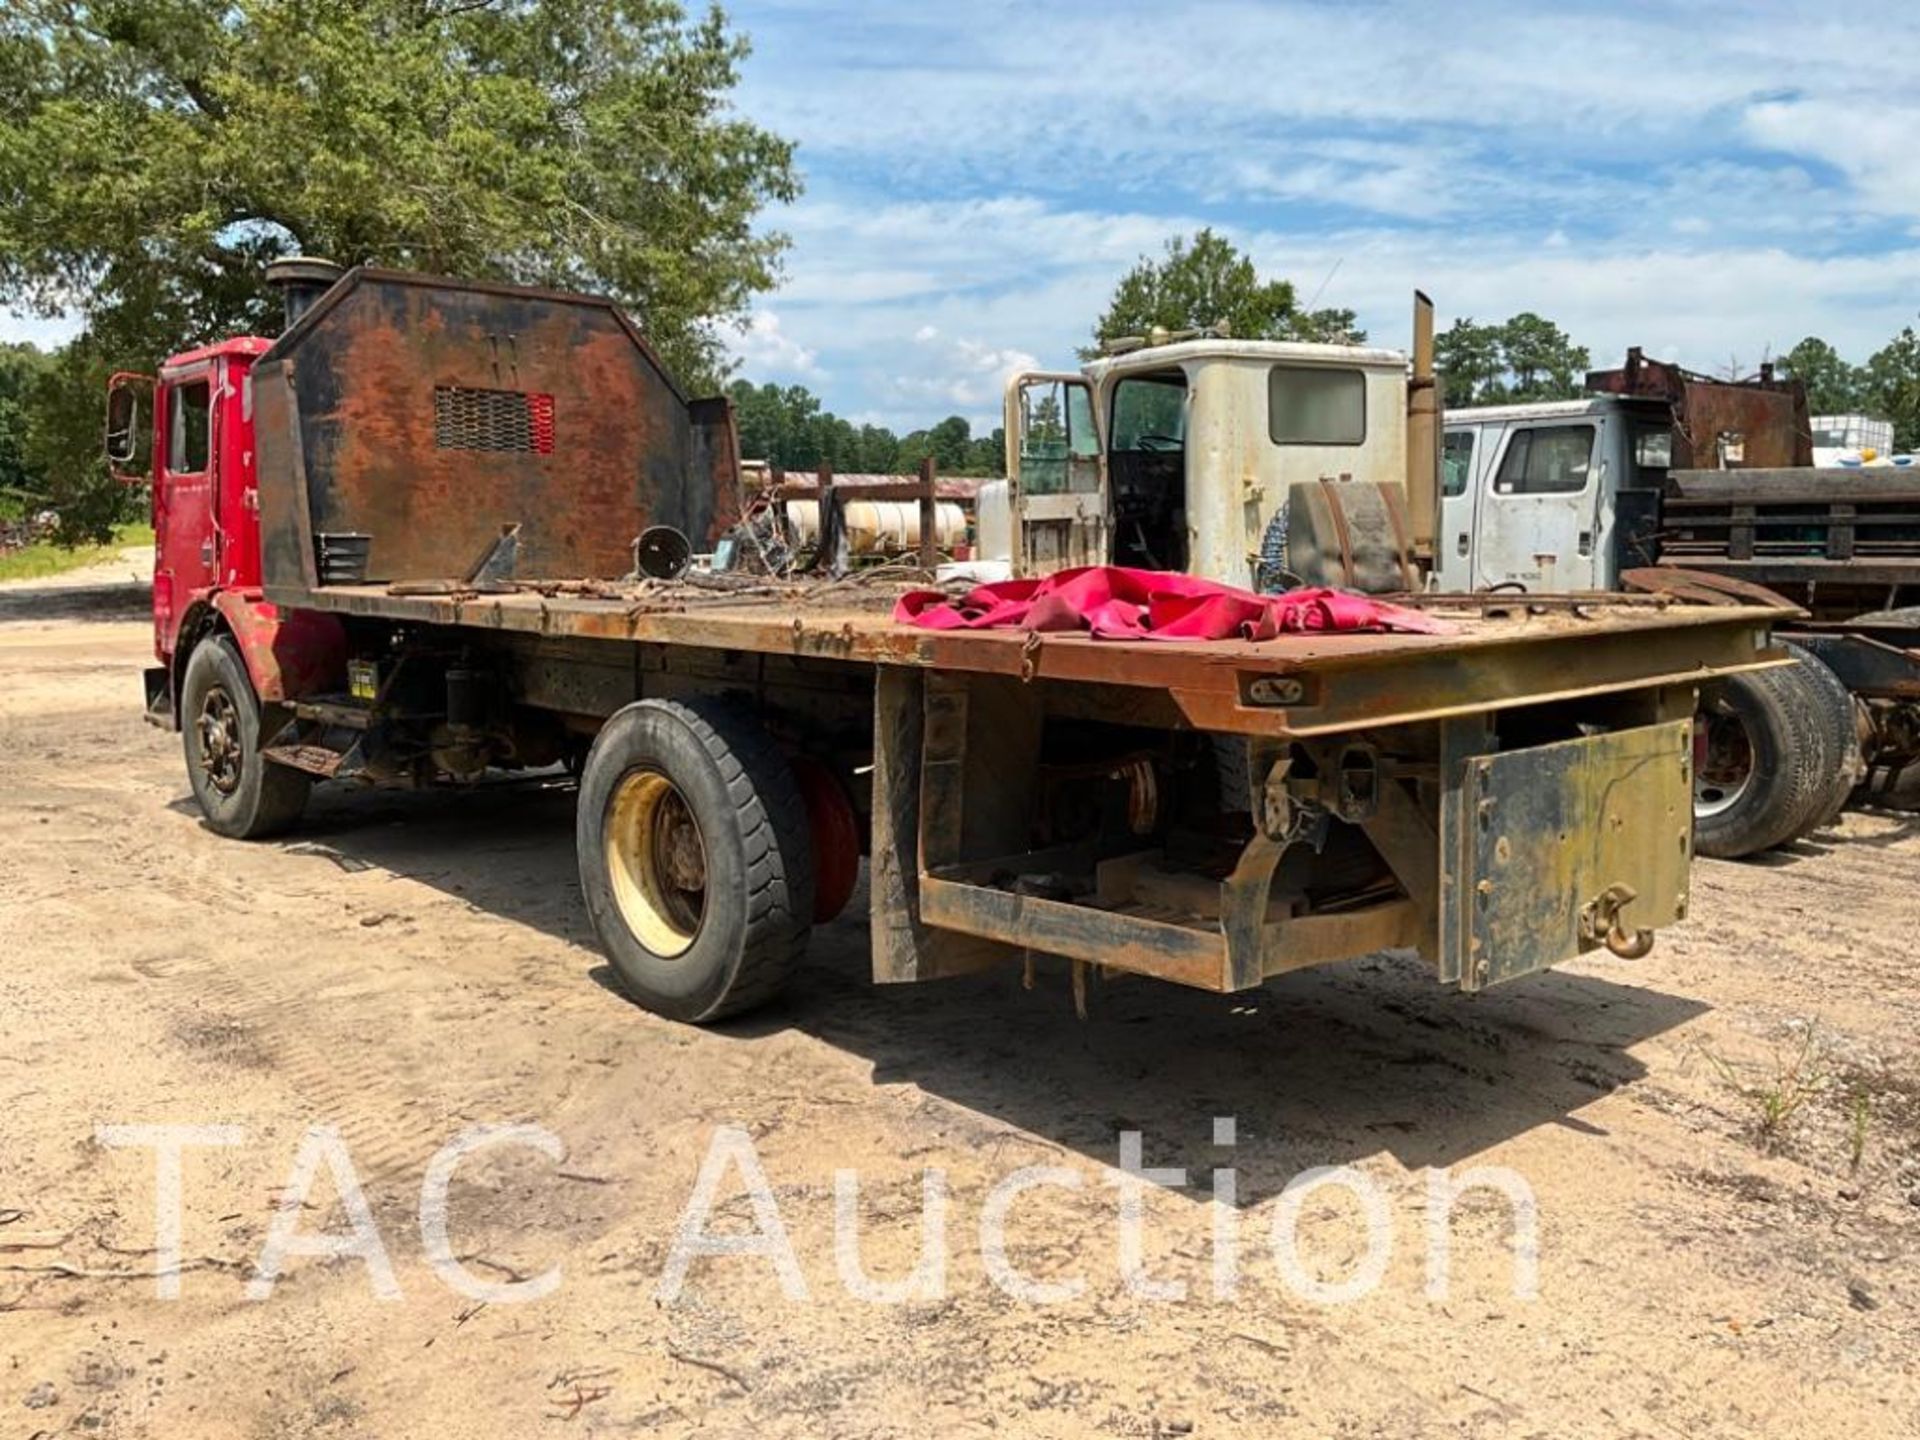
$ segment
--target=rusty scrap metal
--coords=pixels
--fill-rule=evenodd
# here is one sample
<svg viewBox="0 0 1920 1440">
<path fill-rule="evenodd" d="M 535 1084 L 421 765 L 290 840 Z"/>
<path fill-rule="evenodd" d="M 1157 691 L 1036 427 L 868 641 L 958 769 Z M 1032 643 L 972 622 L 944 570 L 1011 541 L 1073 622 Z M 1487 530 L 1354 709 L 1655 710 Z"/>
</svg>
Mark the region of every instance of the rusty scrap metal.
<svg viewBox="0 0 1920 1440">
<path fill-rule="evenodd" d="M 632 323 L 609 301 L 361 268 L 342 279 L 255 363 L 253 378 L 259 460 L 264 581 L 271 599 L 305 605 L 317 590 L 316 537 L 350 533 L 368 536 L 363 580 L 372 583 L 466 580 L 474 590 L 511 575 L 614 579 L 630 568 L 630 539 L 652 525 L 671 525 L 704 544 L 717 540 L 739 516 L 739 486 L 733 418 L 725 399 L 688 402 Z M 501 526 L 518 526 L 509 548 Z"/>
<path fill-rule="evenodd" d="M 1623 586 L 1659 599 L 1718 606 L 1743 605 L 1772 605 L 1786 607 L 1789 603 L 1774 592 L 1756 584 L 1731 577 L 1668 566 L 1652 566 L 1623 571 L 1620 578 Z"/>
<path fill-rule="evenodd" d="M 1670 406 L 1673 432 L 1672 469 L 1716 469 L 1758 467 L 1803 467 L 1812 465 L 1812 434 L 1804 386 L 1798 379 L 1777 379 L 1770 365 L 1763 365 L 1757 378 L 1726 382 L 1646 357 L 1640 347 L 1633 347 L 1620 369 L 1588 372 L 1585 386 L 1591 391 L 1660 401 Z"/>
</svg>

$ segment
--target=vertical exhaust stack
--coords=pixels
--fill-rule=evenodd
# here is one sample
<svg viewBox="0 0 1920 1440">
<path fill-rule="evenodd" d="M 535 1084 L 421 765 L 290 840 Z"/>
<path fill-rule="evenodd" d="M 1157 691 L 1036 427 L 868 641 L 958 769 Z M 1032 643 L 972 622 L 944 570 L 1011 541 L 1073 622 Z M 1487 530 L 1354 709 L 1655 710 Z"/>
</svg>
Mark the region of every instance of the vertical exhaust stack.
<svg viewBox="0 0 1920 1440">
<path fill-rule="evenodd" d="M 1414 299 L 1412 356 L 1407 405 L 1406 455 L 1406 486 L 1411 546 L 1416 564 L 1427 574 L 1432 570 L 1440 486 L 1441 414 L 1435 374 L 1434 307 L 1428 296 L 1416 290 Z"/>
<path fill-rule="evenodd" d="M 291 329 L 300 318 L 345 272 L 341 266 L 323 258 L 296 256 L 274 261 L 267 266 L 265 273 L 266 284 L 281 291 L 283 308 L 283 331 Z"/>
</svg>

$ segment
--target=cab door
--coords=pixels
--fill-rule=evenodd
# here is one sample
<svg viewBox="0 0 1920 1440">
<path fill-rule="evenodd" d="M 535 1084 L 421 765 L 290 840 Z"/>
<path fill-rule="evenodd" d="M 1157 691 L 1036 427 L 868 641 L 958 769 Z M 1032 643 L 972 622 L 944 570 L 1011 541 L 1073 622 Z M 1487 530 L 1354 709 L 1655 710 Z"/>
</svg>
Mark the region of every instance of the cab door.
<svg viewBox="0 0 1920 1440">
<path fill-rule="evenodd" d="M 1435 570 L 1441 590 L 1464 591 L 1471 589 L 1478 518 L 1476 514 L 1488 450 L 1497 443 L 1501 428 L 1472 422 L 1448 423 L 1443 434 L 1440 503 L 1435 535 Z"/>
<path fill-rule="evenodd" d="M 1604 465 L 1599 446 L 1599 425 L 1592 419 L 1580 418 L 1508 423 L 1499 433 L 1499 446 L 1480 491 L 1473 545 L 1472 585 L 1475 590 L 1510 584 L 1536 594 L 1592 589 Z"/>
<path fill-rule="evenodd" d="M 175 619 L 196 597 L 215 586 L 221 555 L 220 518 L 214 460 L 218 445 L 219 407 L 214 402 L 221 362 L 211 360 L 164 374 L 156 393 L 158 416 L 154 462 L 153 520 L 156 532 L 155 623 L 163 647 L 170 650 Z"/>
<path fill-rule="evenodd" d="M 1102 449 L 1089 385 L 1083 377 L 1072 373 L 1028 372 L 1013 376 L 1006 389 L 1004 413 L 1007 472 L 1011 490 L 1013 523 L 1012 567 L 1016 575 L 1038 577 L 1063 569 L 1108 563 L 1106 478 Z"/>
</svg>

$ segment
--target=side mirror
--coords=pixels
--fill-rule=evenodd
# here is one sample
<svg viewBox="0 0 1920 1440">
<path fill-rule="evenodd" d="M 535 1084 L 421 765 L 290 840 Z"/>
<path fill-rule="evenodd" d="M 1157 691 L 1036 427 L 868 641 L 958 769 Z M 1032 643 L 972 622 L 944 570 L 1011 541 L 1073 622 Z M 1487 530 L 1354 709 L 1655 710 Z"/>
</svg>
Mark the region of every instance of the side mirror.
<svg viewBox="0 0 1920 1440">
<path fill-rule="evenodd" d="M 154 385 L 151 377 L 119 372 L 109 381 L 104 439 L 106 458 L 113 477 L 124 484 L 142 483 L 149 478 L 152 429 L 148 406 Z"/>
</svg>

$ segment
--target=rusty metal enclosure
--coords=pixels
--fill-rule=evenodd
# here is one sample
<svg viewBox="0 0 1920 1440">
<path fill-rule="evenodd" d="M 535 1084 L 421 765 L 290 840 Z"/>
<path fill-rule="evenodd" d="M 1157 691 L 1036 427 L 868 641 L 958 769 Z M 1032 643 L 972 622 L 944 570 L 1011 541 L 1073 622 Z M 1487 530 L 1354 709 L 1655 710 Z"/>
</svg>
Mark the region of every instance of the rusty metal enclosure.
<svg viewBox="0 0 1920 1440">
<path fill-rule="evenodd" d="M 1763 366 L 1758 378 L 1728 382 L 1697 374 L 1676 365 L 1647 358 L 1639 347 L 1632 347 L 1623 368 L 1588 372 L 1584 383 L 1592 392 L 1658 400 L 1671 406 L 1673 433 L 1672 469 L 1711 469 L 1805 467 L 1812 465 L 1812 433 L 1804 387 L 1799 380 L 1776 380 L 1771 365 Z"/>
<path fill-rule="evenodd" d="M 363 268 L 345 274 L 256 362 L 250 397 L 257 436 L 264 585 L 282 603 L 310 603 L 319 591 L 340 584 L 456 584 L 485 573 L 487 580 L 614 579 L 630 573 L 634 538 L 651 525 L 673 525 L 703 549 L 738 516 L 738 457 L 731 408 L 726 399 L 688 401 L 632 322 L 611 301 Z"/>
</svg>

